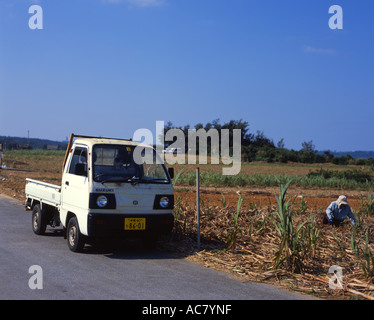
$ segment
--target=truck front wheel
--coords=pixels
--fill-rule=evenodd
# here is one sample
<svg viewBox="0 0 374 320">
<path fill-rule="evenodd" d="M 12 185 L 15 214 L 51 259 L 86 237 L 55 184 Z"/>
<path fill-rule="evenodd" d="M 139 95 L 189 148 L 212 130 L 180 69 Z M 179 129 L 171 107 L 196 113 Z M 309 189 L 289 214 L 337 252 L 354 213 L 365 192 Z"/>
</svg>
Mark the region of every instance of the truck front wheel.
<svg viewBox="0 0 374 320">
<path fill-rule="evenodd" d="M 47 224 L 47 218 L 45 210 L 41 209 L 39 204 L 38 204 L 33 207 L 32 218 L 32 228 L 34 233 L 38 235 L 42 235 L 45 233 Z"/>
<path fill-rule="evenodd" d="M 74 252 L 80 252 L 82 251 L 85 244 L 86 238 L 82 233 L 81 235 L 79 228 L 78 221 L 76 217 L 72 217 L 69 221 L 68 223 L 67 230 L 67 241 L 69 249 Z"/>
</svg>

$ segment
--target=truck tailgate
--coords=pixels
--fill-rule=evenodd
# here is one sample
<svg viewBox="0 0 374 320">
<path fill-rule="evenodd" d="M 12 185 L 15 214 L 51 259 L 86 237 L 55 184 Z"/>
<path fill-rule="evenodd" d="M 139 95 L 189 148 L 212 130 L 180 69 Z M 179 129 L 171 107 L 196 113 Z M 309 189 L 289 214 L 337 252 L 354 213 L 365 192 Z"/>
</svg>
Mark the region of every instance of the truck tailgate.
<svg viewBox="0 0 374 320">
<path fill-rule="evenodd" d="M 26 181 L 25 194 L 26 192 L 26 198 L 31 198 L 56 207 L 60 206 L 61 198 L 61 187 L 57 185 L 51 184 L 44 182 L 27 178 Z"/>
</svg>

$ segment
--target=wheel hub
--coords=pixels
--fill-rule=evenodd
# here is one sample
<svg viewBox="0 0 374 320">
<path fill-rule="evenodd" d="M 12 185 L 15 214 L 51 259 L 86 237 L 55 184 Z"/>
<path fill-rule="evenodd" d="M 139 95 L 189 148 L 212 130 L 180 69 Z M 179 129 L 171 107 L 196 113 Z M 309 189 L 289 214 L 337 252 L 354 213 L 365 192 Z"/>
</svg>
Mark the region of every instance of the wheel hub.
<svg viewBox="0 0 374 320">
<path fill-rule="evenodd" d="M 76 240 L 77 232 L 76 226 L 72 226 L 69 231 L 69 242 L 71 246 L 74 246 Z"/>
<path fill-rule="evenodd" d="M 33 216 L 33 227 L 35 231 L 38 227 L 39 218 L 38 216 L 38 212 L 35 212 Z"/>
</svg>

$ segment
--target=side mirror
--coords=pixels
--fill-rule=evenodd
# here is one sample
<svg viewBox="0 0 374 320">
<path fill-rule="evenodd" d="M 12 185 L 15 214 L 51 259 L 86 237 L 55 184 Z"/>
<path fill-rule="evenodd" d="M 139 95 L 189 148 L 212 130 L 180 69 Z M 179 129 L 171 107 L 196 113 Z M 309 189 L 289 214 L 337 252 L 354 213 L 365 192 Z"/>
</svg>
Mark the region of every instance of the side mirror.
<svg viewBox="0 0 374 320">
<path fill-rule="evenodd" d="M 175 178 L 174 177 L 174 168 L 168 168 L 168 172 L 171 179 Z"/>
</svg>

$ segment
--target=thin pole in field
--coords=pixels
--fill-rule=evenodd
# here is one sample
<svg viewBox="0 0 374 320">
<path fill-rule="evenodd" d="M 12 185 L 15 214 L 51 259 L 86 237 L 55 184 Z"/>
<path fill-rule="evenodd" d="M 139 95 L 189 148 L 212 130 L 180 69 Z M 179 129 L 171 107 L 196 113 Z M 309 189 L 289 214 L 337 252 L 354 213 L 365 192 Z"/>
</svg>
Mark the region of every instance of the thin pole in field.
<svg viewBox="0 0 374 320">
<path fill-rule="evenodd" d="M 197 167 L 196 174 L 196 190 L 197 198 L 196 196 L 197 208 L 197 248 L 199 252 L 200 250 L 200 190 L 199 171 L 199 167 Z"/>
</svg>

